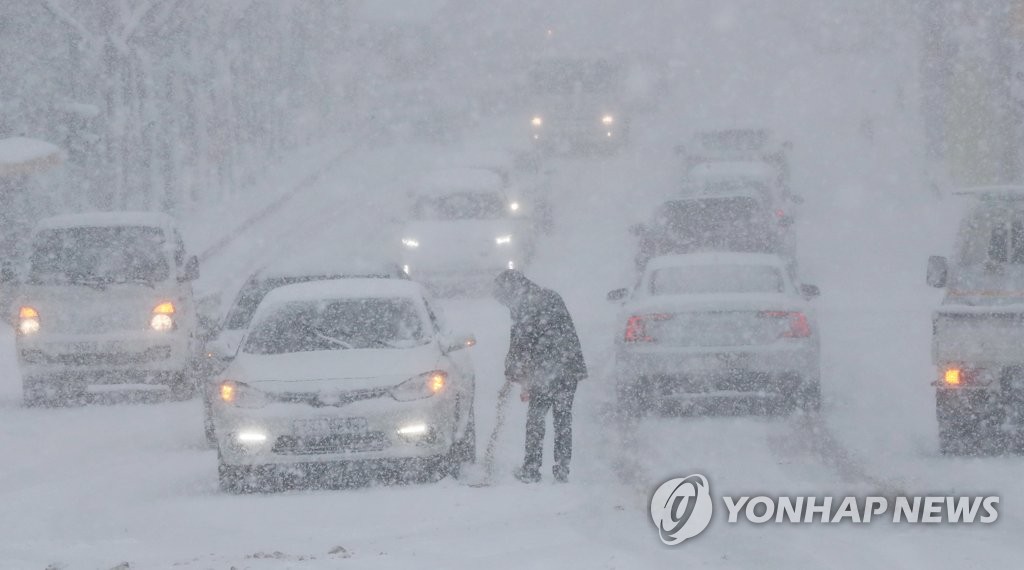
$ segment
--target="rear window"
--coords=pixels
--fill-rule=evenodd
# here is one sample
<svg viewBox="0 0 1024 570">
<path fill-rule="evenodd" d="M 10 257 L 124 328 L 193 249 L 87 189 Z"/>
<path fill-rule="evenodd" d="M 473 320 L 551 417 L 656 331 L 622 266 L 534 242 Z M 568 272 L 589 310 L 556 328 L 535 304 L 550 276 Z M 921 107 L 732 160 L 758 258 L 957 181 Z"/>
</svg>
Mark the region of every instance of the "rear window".
<svg viewBox="0 0 1024 570">
<path fill-rule="evenodd" d="M 429 334 L 418 309 L 410 298 L 355 298 L 339 300 L 298 302 L 282 304 L 256 322 L 245 344 L 244 351 L 251 354 L 280 354 L 301 352 L 356 349 L 395 349 L 419 346 L 429 341 Z"/>
<path fill-rule="evenodd" d="M 771 266 L 755 265 L 695 265 L 691 266 L 664 268 L 654 271 L 650 283 L 650 293 L 656 295 L 678 295 L 728 293 L 784 293 L 784 282 L 782 274 L 777 268 Z"/>
<path fill-rule="evenodd" d="M 79 283 L 101 285 L 114 283 L 141 282 L 153 283 L 167 280 L 170 270 L 164 245 L 165 237 L 161 229 L 147 226 L 104 226 L 94 227 L 84 226 L 42 230 L 35 235 L 30 260 L 30 281 L 39 284 Z"/>
<path fill-rule="evenodd" d="M 505 201 L 499 193 L 455 193 L 437 197 L 422 197 L 418 199 L 414 207 L 414 218 L 421 220 L 451 220 L 496 219 L 506 216 L 506 206 Z"/>
</svg>

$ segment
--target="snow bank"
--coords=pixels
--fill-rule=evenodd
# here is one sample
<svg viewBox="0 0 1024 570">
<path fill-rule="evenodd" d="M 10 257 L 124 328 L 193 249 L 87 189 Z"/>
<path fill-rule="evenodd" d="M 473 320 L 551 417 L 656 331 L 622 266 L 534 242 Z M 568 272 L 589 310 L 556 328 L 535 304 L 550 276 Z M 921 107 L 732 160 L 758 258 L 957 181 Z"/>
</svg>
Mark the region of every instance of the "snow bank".
<svg viewBox="0 0 1024 570">
<path fill-rule="evenodd" d="M 58 164 L 61 160 L 61 151 L 59 147 L 44 141 L 21 137 L 0 139 L 0 176 L 11 176 L 21 174 L 29 174 L 47 169 Z"/>
</svg>

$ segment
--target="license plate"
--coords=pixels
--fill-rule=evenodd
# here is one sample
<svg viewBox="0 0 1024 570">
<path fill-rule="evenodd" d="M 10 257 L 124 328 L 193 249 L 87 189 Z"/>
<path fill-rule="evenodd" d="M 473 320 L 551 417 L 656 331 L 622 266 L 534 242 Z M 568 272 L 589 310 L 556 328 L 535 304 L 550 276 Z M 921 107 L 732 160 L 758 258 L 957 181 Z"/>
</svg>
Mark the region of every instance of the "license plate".
<svg viewBox="0 0 1024 570">
<path fill-rule="evenodd" d="M 367 426 L 367 422 L 365 418 L 313 418 L 315 419 L 299 420 L 293 422 L 293 428 L 296 433 L 300 435 L 340 435 L 366 432 L 368 430 Z"/>
</svg>

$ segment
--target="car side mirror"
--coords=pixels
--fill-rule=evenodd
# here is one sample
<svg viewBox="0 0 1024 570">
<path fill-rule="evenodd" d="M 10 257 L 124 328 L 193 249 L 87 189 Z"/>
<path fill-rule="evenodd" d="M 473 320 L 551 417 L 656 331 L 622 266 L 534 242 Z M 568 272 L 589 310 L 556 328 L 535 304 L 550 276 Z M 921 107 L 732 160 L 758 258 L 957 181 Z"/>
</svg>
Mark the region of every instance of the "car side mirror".
<svg viewBox="0 0 1024 570">
<path fill-rule="evenodd" d="M 475 346 L 476 342 L 477 342 L 475 336 L 471 334 L 457 334 L 444 339 L 442 343 L 445 349 L 445 352 L 452 352 Z"/>
<path fill-rule="evenodd" d="M 193 281 L 199 278 L 199 261 L 197 257 L 193 255 L 188 258 L 185 264 L 183 272 L 179 278 L 179 282 L 186 282 Z"/>
<path fill-rule="evenodd" d="M 609 291 L 606 297 L 609 302 L 619 302 L 627 298 L 629 294 L 629 290 L 626 288 L 621 288 Z"/>
<path fill-rule="evenodd" d="M 814 285 L 806 284 L 802 284 L 800 287 L 800 291 L 802 296 L 807 299 L 812 299 L 820 296 L 820 290 L 818 286 Z"/>
<path fill-rule="evenodd" d="M 932 287 L 939 288 L 945 287 L 948 279 L 948 261 L 946 257 L 940 256 L 930 256 L 928 260 L 926 279 L 927 284 Z"/>
</svg>

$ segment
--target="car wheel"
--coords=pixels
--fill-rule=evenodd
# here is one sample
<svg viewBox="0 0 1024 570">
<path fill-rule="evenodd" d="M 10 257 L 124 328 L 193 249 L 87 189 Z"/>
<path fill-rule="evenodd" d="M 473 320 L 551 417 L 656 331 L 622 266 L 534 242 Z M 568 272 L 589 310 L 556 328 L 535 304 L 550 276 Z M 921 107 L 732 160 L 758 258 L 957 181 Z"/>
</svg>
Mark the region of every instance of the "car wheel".
<svg viewBox="0 0 1024 570">
<path fill-rule="evenodd" d="M 814 381 L 813 383 L 805 385 L 795 394 L 792 409 L 808 412 L 815 412 L 820 411 L 821 405 L 821 389 L 819 381 Z"/>
<path fill-rule="evenodd" d="M 463 437 L 453 445 L 449 466 L 449 474 L 454 477 L 458 477 L 461 473 L 461 469 L 464 464 L 471 463 L 475 463 L 477 455 L 476 448 L 475 412 L 471 404 L 470 406 L 467 423 Z"/>
<path fill-rule="evenodd" d="M 211 404 L 204 398 L 203 409 L 204 407 L 204 434 L 207 445 L 211 448 L 216 447 L 217 443 L 215 428 L 212 416 Z"/>
<path fill-rule="evenodd" d="M 228 465 L 218 461 L 218 474 L 219 486 L 222 491 L 233 494 L 238 494 L 251 493 L 263 491 L 265 486 L 261 476 L 259 466 L 237 465 Z"/>
<path fill-rule="evenodd" d="M 169 388 L 171 393 L 171 398 L 175 401 L 185 401 L 194 397 L 196 390 L 195 383 L 190 375 L 183 372 L 176 373 L 172 376 L 169 384 Z"/>
<path fill-rule="evenodd" d="M 617 385 L 616 391 L 616 395 L 619 413 L 628 418 L 637 418 L 645 416 L 650 411 L 651 401 L 650 390 L 641 381 L 631 380 L 633 381 L 621 382 Z"/>
</svg>

